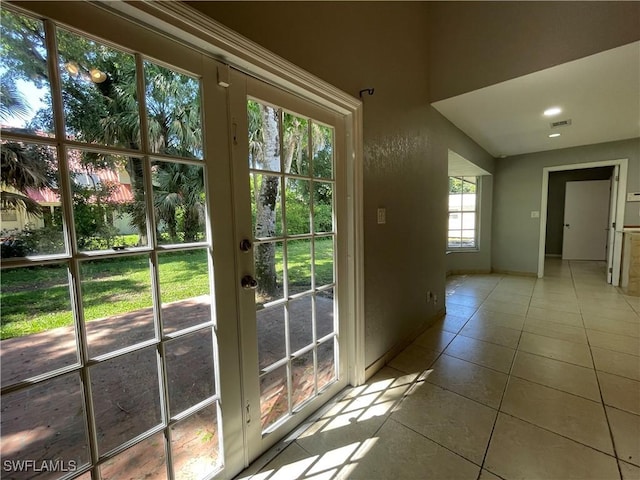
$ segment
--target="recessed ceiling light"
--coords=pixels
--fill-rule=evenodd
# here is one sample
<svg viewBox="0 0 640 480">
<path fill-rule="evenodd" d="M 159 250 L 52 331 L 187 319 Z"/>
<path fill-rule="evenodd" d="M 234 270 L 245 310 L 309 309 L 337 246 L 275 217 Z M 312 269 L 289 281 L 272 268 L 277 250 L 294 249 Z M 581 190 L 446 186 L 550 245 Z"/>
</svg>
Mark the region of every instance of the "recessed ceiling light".
<svg viewBox="0 0 640 480">
<path fill-rule="evenodd" d="M 561 136 L 561 134 L 559 133 L 551 133 L 553 134 L 548 134 L 549 138 L 553 138 Z"/>
<path fill-rule="evenodd" d="M 557 115 L 562 112 L 562 109 L 558 107 L 552 107 L 547 109 L 542 113 L 546 116 L 553 116 Z"/>
</svg>

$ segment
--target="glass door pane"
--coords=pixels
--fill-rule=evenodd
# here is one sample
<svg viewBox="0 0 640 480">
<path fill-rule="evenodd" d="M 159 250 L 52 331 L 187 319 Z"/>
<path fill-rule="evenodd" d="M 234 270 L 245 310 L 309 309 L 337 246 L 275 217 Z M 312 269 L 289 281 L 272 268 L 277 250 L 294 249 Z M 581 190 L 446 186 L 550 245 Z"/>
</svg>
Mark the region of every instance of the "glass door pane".
<svg viewBox="0 0 640 480">
<path fill-rule="evenodd" d="M 225 146 L 228 140 L 226 92 L 210 81 L 217 63 L 170 40 L 119 19 L 90 4 L 76 5 L 77 15 L 63 27 L 56 22 L 57 10 L 45 3 L 33 6 L 54 18 L 21 13 L 2 3 L 1 35 L 2 109 L 2 274 L 0 280 L 2 413 L 0 442 L 7 478 L 91 479 L 91 471 L 104 479 L 137 478 L 202 479 L 225 473 L 220 357 L 236 363 L 227 368 L 238 369 L 238 351 L 220 355 L 218 331 L 237 331 L 235 303 L 217 294 L 213 277 L 222 285 L 232 284 L 233 270 L 216 268 L 231 255 L 232 232 L 213 224 L 213 218 L 231 213 L 231 204 L 223 190 L 230 183 Z M 99 39 L 78 27 L 99 11 L 112 38 Z M 241 417 L 241 405 L 230 399 L 224 417 Z M 240 389 L 239 375 L 225 386 L 231 399 Z M 140 36 L 145 36 L 144 51 L 136 51 Z M 49 471 L 34 470 L 51 461 Z M 208 88 L 206 108 L 201 93 Z M 225 343 L 237 346 L 233 335 Z"/>
<path fill-rule="evenodd" d="M 256 284 L 255 307 L 258 354 L 258 372 L 260 387 L 260 423 L 262 432 L 269 432 L 314 398 L 325 388 L 337 379 L 337 368 L 334 344 L 337 340 L 334 312 L 335 308 L 334 288 L 335 240 L 333 193 L 335 187 L 334 168 L 334 129 L 305 116 L 289 112 L 260 100 L 249 99 L 247 103 L 248 145 L 248 174 L 252 222 L 253 259 Z"/>
</svg>

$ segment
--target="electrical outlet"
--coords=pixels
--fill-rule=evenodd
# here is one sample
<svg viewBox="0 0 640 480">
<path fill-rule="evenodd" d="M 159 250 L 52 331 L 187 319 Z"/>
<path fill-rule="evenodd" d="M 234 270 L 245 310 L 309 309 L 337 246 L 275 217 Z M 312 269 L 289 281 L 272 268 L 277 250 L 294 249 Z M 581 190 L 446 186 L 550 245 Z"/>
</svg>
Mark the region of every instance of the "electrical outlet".
<svg viewBox="0 0 640 480">
<path fill-rule="evenodd" d="M 427 291 L 426 294 L 426 302 L 429 303 L 430 303 L 433 296 L 433 295 L 431 291 Z"/>
<path fill-rule="evenodd" d="M 435 306 L 438 302 L 438 298 L 437 294 L 434 294 L 433 297 L 433 302 Z"/>
</svg>

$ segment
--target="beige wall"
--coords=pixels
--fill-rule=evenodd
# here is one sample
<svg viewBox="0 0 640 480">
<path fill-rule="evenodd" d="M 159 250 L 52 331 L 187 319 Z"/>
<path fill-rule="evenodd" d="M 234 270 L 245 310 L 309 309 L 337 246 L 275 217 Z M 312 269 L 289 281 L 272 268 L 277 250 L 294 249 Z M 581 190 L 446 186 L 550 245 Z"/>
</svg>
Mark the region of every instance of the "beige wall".
<svg viewBox="0 0 640 480">
<path fill-rule="evenodd" d="M 365 154 L 364 179 L 366 361 L 370 365 L 444 308 L 447 195 L 447 160 L 449 148 L 493 172 L 493 159 L 430 106 L 427 97 L 428 78 L 426 37 L 427 9 L 424 3 L 380 2 L 283 2 L 192 2 L 192 6 L 283 57 L 354 96 L 363 88 L 375 88 L 375 95 L 363 97 Z M 387 209 L 387 224 L 376 224 L 376 210 L 379 206 Z M 439 302 L 436 306 L 425 302 L 427 289 L 437 294 Z"/>
<path fill-rule="evenodd" d="M 640 2 L 618 2 L 562 1 L 536 2 L 532 1 L 460 2 L 428 2 L 428 22 L 430 101 L 436 101 L 504 81 L 632 42 L 640 39 Z"/>
</svg>

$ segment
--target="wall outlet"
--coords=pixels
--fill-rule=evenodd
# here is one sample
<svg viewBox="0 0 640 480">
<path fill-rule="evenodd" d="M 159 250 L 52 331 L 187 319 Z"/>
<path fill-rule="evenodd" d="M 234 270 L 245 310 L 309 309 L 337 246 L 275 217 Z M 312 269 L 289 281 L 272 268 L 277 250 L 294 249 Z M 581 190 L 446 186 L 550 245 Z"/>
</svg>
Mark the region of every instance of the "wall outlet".
<svg viewBox="0 0 640 480">
<path fill-rule="evenodd" d="M 430 303 L 433 297 L 433 295 L 431 291 L 427 291 L 426 294 L 426 302 L 429 303 Z"/>
<path fill-rule="evenodd" d="M 377 223 L 380 224 L 385 224 L 386 222 L 386 209 L 384 208 L 378 208 L 377 211 Z"/>
<path fill-rule="evenodd" d="M 531 211 L 531 218 L 539 218 L 540 216 L 540 212 L 538 211 Z"/>
</svg>

